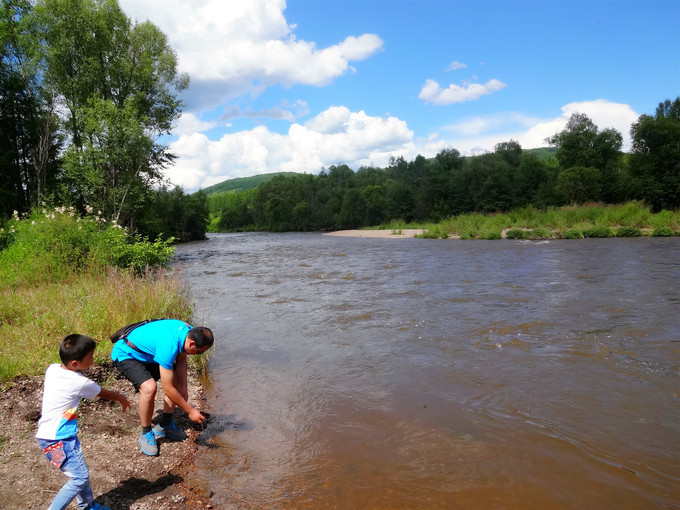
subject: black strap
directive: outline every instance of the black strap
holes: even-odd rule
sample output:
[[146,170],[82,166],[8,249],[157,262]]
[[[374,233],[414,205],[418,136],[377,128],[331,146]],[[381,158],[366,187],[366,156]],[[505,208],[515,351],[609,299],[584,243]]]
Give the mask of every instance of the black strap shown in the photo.
[[146,355],[150,355],[150,354],[138,348],[138,347],[128,340],[127,336],[134,330],[148,323],[164,319],[158,318],[160,319],[148,319],[134,323],[128,325],[121,328],[114,333],[110,337],[112,343],[116,343],[120,340],[124,340],[127,345],[131,348],[142,354]]

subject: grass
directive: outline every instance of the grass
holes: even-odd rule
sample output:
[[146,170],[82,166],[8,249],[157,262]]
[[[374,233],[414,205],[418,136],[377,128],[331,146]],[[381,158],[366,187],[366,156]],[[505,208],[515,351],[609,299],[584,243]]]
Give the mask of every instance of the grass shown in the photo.
[[99,343],[95,353],[95,361],[99,363],[108,360],[112,345],[108,338],[111,333],[123,325],[145,318],[170,317],[189,321],[192,314],[192,304],[186,288],[178,276],[164,270],[150,272],[144,277],[137,277],[132,274],[111,270],[105,274],[95,275],[84,274],[67,281],[15,288],[5,287],[0,290],[0,381],[5,382],[17,376],[42,373],[48,364],[59,362],[58,347],[62,339],[70,333],[81,333],[93,338]]
[[550,239],[554,238],[577,239],[588,237],[635,237],[645,235],[664,237],[680,235],[680,211],[662,211],[655,214],[641,202],[634,201],[618,206],[609,206],[597,204],[556,208],[540,211],[529,207],[513,210],[507,213],[489,214],[468,214],[456,216],[433,225],[426,225],[424,234],[420,237],[431,238],[459,237],[463,239],[498,239],[502,237],[513,239]]
[[99,363],[108,360],[112,345],[108,336],[122,326],[146,318],[169,317],[190,321],[193,311],[193,303],[186,287],[178,275],[163,268],[175,249],[164,242],[153,243],[126,234],[118,227],[77,217],[72,210],[60,208],[54,211],[34,212],[21,220],[17,215],[0,229],[0,277],[0,382],[7,382],[18,376],[41,374],[50,363],[59,362],[58,348],[62,338],[74,332],[93,337],[98,343],[94,360]]

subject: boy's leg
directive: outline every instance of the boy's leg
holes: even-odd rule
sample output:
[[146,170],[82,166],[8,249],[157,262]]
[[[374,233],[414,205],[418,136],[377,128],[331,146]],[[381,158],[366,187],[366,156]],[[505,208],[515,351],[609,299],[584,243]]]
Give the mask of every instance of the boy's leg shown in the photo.
[[94,497],[89,484],[89,471],[83,456],[79,440],[76,437],[62,440],[66,459],[62,464],[60,468],[65,475],[69,477],[69,481],[65,484],[56,496],[49,508],[51,510],[62,510],[68,507],[71,501],[75,498],[80,509],[88,509],[94,500]]

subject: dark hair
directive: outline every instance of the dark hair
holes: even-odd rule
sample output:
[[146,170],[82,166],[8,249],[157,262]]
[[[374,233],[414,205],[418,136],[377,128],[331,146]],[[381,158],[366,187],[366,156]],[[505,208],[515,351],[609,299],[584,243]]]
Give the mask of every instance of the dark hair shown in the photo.
[[71,334],[64,338],[60,345],[59,354],[61,361],[65,365],[72,361],[82,361],[87,354],[95,350],[96,344],[94,340],[88,336],[77,334]]
[[201,349],[205,347],[210,347],[214,344],[214,339],[212,331],[208,328],[204,327],[194,327],[188,332],[187,337],[195,342],[197,348]]

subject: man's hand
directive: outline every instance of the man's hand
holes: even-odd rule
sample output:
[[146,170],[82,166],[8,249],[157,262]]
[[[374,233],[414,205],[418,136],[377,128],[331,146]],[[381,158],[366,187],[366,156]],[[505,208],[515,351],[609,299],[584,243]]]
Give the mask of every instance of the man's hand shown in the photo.
[[204,415],[200,414],[202,413],[193,407],[192,410],[188,413],[188,417],[194,422],[200,424],[206,419]]

